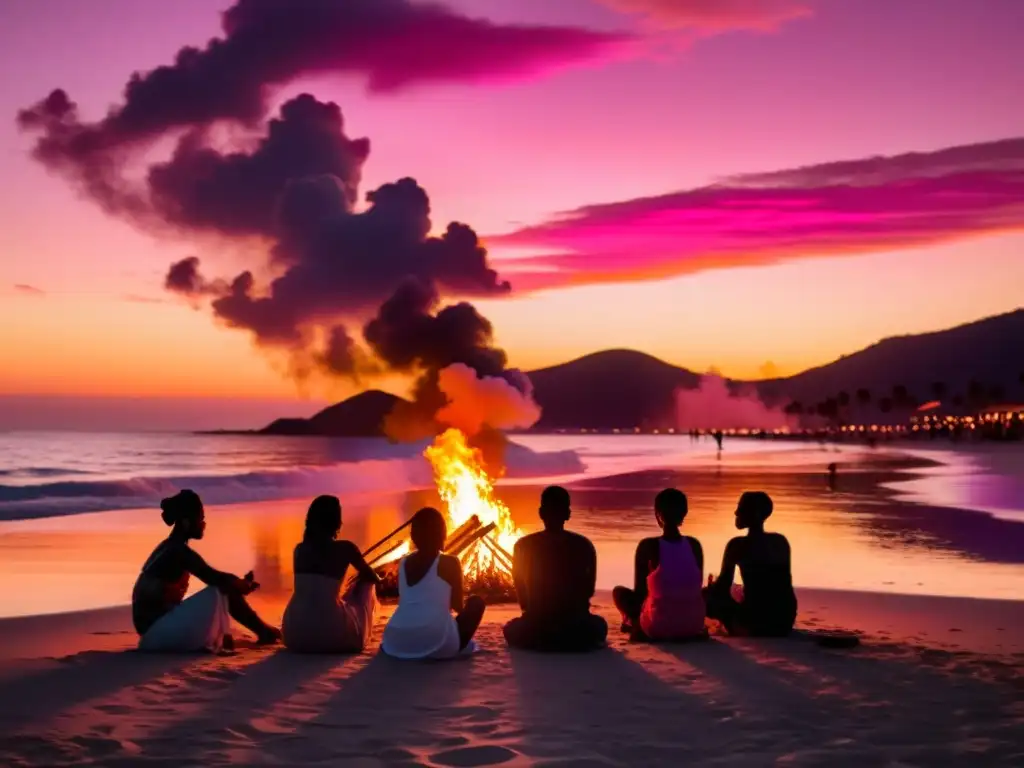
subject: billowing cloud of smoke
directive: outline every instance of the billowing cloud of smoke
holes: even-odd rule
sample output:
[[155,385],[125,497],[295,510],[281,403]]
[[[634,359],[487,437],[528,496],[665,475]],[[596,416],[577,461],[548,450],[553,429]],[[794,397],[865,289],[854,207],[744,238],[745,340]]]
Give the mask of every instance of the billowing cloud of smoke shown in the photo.
[[439,371],[438,386],[448,401],[436,414],[436,419],[444,425],[457,428],[469,435],[475,435],[487,427],[502,430],[527,428],[533,426],[541,416],[540,408],[532,398],[532,389],[526,376],[522,376],[522,389],[517,388],[505,378],[491,377],[479,378],[474,370],[463,364],[455,364]]
[[[441,307],[439,297],[432,284],[409,278],[381,306],[376,316],[363,327],[363,337],[374,358],[389,370],[419,373],[411,402],[400,403],[386,420],[385,429],[393,438],[404,440],[416,439],[436,433],[445,426],[459,426],[439,419],[439,412],[452,403],[452,394],[459,398],[468,396],[469,384],[458,390],[459,372],[464,369],[483,381],[478,386],[515,389],[526,400],[530,400],[532,391],[528,379],[519,371],[507,368],[506,352],[493,345],[493,327],[470,303],[462,302]],[[480,425],[466,424],[474,432],[511,427],[506,412],[481,420]],[[483,400],[478,397],[465,403],[465,407],[483,404]],[[442,379],[448,383],[449,392],[445,391]]]
[[675,394],[676,418],[676,429],[688,430],[747,429],[758,430],[769,430],[798,427],[797,420],[779,409],[766,406],[754,391],[731,393],[725,379],[713,374],[709,374],[702,377],[696,390],[678,389]]
[[616,10],[640,16],[656,27],[710,33],[738,30],[766,31],[775,29],[782,23],[810,15],[812,10],[809,0],[601,0],[607,5]]
[[515,277],[518,290],[564,285],[653,279],[737,266],[753,266],[786,260],[851,255],[946,243],[979,234],[1024,230],[1024,137],[920,153],[861,159],[731,178],[711,186],[650,197],[585,207],[506,235],[488,238],[490,243],[540,250]]
[[[22,126],[42,133],[35,150],[39,160],[72,179],[96,200],[119,212],[143,214],[149,202],[125,188],[121,172],[135,153],[172,133],[185,133],[180,148],[191,160],[202,163],[205,128],[221,122],[255,128],[267,114],[269,101],[277,89],[303,76],[337,73],[362,78],[370,91],[393,91],[425,83],[469,81],[534,74],[550,67],[599,57],[628,42],[624,37],[570,27],[499,24],[462,15],[439,5],[403,0],[238,0],[222,14],[223,35],[200,47],[181,48],[172,64],[132,75],[124,89],[122,103],[112,108],[102,120],[92,123],[81,121],[75,103],[60,89],[18,117]],[[177,180],[173,174],[161,181],[172,186]]]
[[203,48],[183,48],[174,63],[130,78],[121,101],[97,122],[84,122],[71,98],[59,90],[19,114],[20,127],[38,135],[35,158],[64,176],[104,209],[144,228],[192,239],[212,236],[263,249],[263,262],[232,277],[209,276],[195,255],[169,266],[164,288],[195,302],[207,302],[220,323],[250,332],[261,347],[287,355],[290,372],[299,378],[319,374],[357,378],[397,371],[417,377],[413,401],[388,421],[396,436],[422,436],[438,426],[434,414],[448,402],[439,387],[440,371],[456,363],[526,393],[522,375],[506,370],[506,354],[494,346],[491,324],[466,302],[445,305],[441,297],[502,296],[511,290],[492,268],[474,230],[454,222],[439,236],[431,236],[430,201],[414,179],[404,178],[367,193],[366,210],[357,210],[362,170],[371,150],[368,139],[347,137],[340,107],[305,93],[289,100],[268,120],[268,105],[277,89],[300,76],[332,72],[364,76],[369,90],[392,90],[436,80],[458,81],[531,72],[550,65],[592,57],[624,42],[623,37],[570,28],[503,25],[466,17],[439,6],[407,0],[238,0],[224,15],[223,35]]

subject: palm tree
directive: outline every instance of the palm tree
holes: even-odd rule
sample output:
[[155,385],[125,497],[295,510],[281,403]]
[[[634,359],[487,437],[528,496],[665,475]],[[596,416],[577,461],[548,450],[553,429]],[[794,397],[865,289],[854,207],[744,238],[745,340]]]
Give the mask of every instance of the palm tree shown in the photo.
[[941,381],[936,381],[931,384],[931,392],[936,400],[942,401],[945,398],[947,387],[945,383]]
[[882,413],[887,414],[891,412],[893,408],[893,402],[892,398],[888,397],[882,397],[878,402],[879,409]]
[[799,415],[803,413],[804,409],[802,404],[799,400],[794,400],[784,407],[784,412],[791,415]]
[[848,407],[851,401],[851,398],[848,392],[844,391],[840,391],[837,396],[838,405],[843,408]]
[[866,388],[859,388],[856,392],[856,398],[858,402],[862,405],[867,405],[870,403],[872,398],[870,390]]

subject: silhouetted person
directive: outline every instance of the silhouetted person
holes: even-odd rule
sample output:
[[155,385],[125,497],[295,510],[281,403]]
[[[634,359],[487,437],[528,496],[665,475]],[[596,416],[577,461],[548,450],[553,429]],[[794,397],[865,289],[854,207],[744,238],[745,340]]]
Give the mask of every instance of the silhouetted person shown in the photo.
[[596,552],[591,542],[583,536],[564,529],[571,515],[570,496],[564,488],[553,486],[542,491],[539,513],[545,530],[518,539],[513,551],[513,574],[522,616],[509,621],[503,629],[509,646],[540,651],[587,651],[603,646],[607,635],[607,623],[602,617],[590,613],[590,599],[594,596],[596,581]]
[[655,498],[655,517],[662,530],[661,536],[643,539],[635,551],[634,588],[616,587],[613,591],[613,599],[623,618],[623,630],[630,632],[634,639],[677,640],[705,636],[705,602],[702,594],[703,578],[703,551],[698,539],[680,534],[680,528],[688,511],[688,503],[684,492],[674,488],[662,490]]
[[[342,526],[342,508],[337,496],[322,495],[313,500],[308,509],[303,540],[295,547],[293,559],[295,578],[294,592],[285,610],[282,626],[284,644],[289,650],[311,653],[358,653],[364,649],[369,639],[377,606],[375,588],[380,580],[353,542],[336,539]],[[356,572],[356,578],[339,600],[339,593],[350,565]]]
[[441,553],[447,538],[446,520],[437,509],[425,507],[412,517],[410,534],[415,550],[399,563],[399,603],[384,631],[381,649],[387,654],[402,659],[447,659],[455,657],[468,648],[484,616],[485,604],[480,597],[472,596],[464,600],[462,564],[456,557]]
[[723,447],[724,436],[723,431],[719,430],[714,432],[713,436],[716,443],[718,451],[721,451]]
[[836,486],[837,478],[837,463],[830,463],[828,466],[828,483],[830,490],[835,490]]
[[[145,563],[133,589],[132,600],[133,623],[140,637],[140,647],[144,650],[185,652],[203,650],[217,651],[231,644],[229,616],[254,633],[261,644],[275,643],[280,637],[280,632],[263,621],[249,605],[244,597],[259,587],[251,572],[242,577],[216,570],[188,545],[190,540],[203,538],[206,526],[204,508],[198,495],[189,489],[161,501],[162,520],[173,529],[168,538],[159,544]],[[185,599],[192,574],[209,587]]]
[[[773,512],[773,503],[767,493],[756,491],[742,494],[735,513],[736,528],[749,531],[746,536],[733,538],[726,546],[720,575],[717,580],[711,579],[705,592],[709,617],[720,620],[731,634],[762,636],[783,636],[788,634],[794,625],[797,611],[797,601],[792,585],[790,544],[782,534],[765,532],[764,524]],[[734,571],[738,566],[743,581],[742,594],[733,594]]]

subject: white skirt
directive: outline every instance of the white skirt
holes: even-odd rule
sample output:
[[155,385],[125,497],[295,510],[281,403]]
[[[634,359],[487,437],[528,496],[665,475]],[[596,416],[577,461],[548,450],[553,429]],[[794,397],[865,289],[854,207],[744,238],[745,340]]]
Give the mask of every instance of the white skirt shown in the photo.
[[222,649],[224,637],[230,630],[230,617],[227,597],[215,587],[207,587],[188,598],[157,620],[139,640],[139,650],[151,652],[192,652],[207,651],[216,653]]

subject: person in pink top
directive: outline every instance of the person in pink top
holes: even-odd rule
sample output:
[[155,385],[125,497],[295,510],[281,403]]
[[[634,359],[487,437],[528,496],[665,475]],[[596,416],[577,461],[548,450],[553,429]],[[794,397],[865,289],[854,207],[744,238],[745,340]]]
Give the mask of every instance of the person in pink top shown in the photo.
[[613,590],[613,599],[623,618],[622,629],[637,640],[664,641],[692,639],[707,636],[704,622],[705,604],[702,592],[703,580],[703,552],[699,540],[681,534],[680,528],[688,511],[687,497],[681,490],[670,488],[662,491],[655,497],[655,515],[662,532],[660,537],[642,539],[637,548],[635,558],[635,588],[617,587]]

